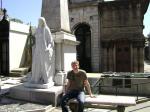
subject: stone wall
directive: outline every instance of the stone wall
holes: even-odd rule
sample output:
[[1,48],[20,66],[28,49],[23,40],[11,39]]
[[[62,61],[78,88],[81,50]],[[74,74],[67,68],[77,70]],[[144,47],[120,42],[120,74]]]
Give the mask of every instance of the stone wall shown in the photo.
[[90,77],[88,76],[89,81],[92,88],[92,92],[95,94],[108,94],[129,95],[142,95],[149,96],[150,91],[149,87],[150,83],[150,74],[148,73],[120,73],[110,72],[106,72],[104,73],[95,75],[98,77],[95,77],[91,75]]
[[91,5],[82,6],[84,7],[80,6],[78,8],[78,4],[77,6],[73,6],[73,8],[70,4],[69,10],[70,20],[71,28],[72,32],[74,32],[76,27],[81,24],[84,23],[90,26],[91,34],[91,53],[92,57],[91,61],[92,69],[93,72],[99,72],[100,57],[99,48],[100,45],[99,40],[99,22],[98,9],[98,5],[92,4],[94,5],[89,4]]
[[10,25],[9,40],[9,62],[10,72],[13,69],[19,68],[24,60],[25,57],[23,56],[25,56],[24,53],[26,43],[28,32],[29,34],[29,25],[22,24],[10,21]]
[[[144,44],[143,27],[144,29],[143,22],[144,14],[146,11],[148,6],[149,0],[147,1],[135,0],[121,0],[111,1],[91,0],[70,0],[69,9],[71,28],[72,32],[74,33],[76,27],[80,24],[85,23],[89,25],[91,29],[91,46],[92,62],[91,60],[92,68],[92,72],[118,71],[117,70],[117,66],[119,66],[118,62],[116,62],[117,45],[121,42],[129,48],[129,52],[127,53],[131,54],[129,58],[130,59],[128,64],[126,65],[130,65],[128,72],[144,72]],[[124,57],[121,58],[124,59]]]
[[[130,58],[128,65],[131,67],[127,70],[122,72],[144,72],[144,52],[143,54],[144,48],[144,37],[142,31],[143,33],[143,21],[144,13],[140,10],[142,10],[142,3],[139,1],[135,2],[129,1],[117,1],[113,2],[108,2],[100,3],[100,15],[101,31],[102,51],[102,71],[114,71],[118,72],[117,64],[118,64],[117,59],[117,48],[118,44],[122,42],[124,46],[130,46],[129,49],[130,51],[127,53],[131,54],[129,58]],[[125,65],[119,64],[123,66]],[[121,72],[121,69],[120,70],[119,72]],[[121,44],[120,47],[122,47]]]
[[[124,78],[117,78],[111,77],[113,78],[105,78],[101,80],[103,80],[103,84],[100,86],[102,86],[101,91],[101,93],[103,93],[107,94],[105,93],[109,94],[107,93],[112,94],[116,94],[116,91],[117,93],[117,94],[132,95],[149,95],[150,91],[149,87],[150,83],[150,79],[148,78],[135,78],[127,79],[131,81],[131,86],[127,86],[126,79]],[[117,87],[113,86],[114,81],[115,79],[120,80],[121,84],[120,87],[116,88]],[[138,92],[137,90],[138,88]],[[105,86],[107,87],[104,87]],[[117,88],[117,91],[116,90]]]
[[[122,37],[114,36],[112,35],[123,33],[125,38],[128,38],[128,35],[131,33],[138,34],[142,34],[143,28],[143,14],[141,12],[141,4],[139,3],[133,3],[125,1],[126,2],[121,1],[121,2],[103,3],[100,5],[101,19],[102,25],[101,27],[103,28],[102,32],[104,36],[103,35],[102,39],[115,39],[120,38]],[[136,37],[131,37],[134,38],[138,38]]]

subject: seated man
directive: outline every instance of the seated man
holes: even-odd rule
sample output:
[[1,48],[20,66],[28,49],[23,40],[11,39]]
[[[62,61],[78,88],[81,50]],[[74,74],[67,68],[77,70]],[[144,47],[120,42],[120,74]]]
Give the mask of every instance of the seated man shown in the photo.
[[72,70],[67,73],[67,78],[68,80],[65,92],[63,97],[62,98],[61,104],[62,112],[68,112],[67,103],[70,99],[75,98],[78,102],[78,112],[83,112],[84,108],[85,95],[84,90],[84,88],[85,86],[88,93],[90,96],[91,97],[95,97],[92,94],[91,90],[90,85],[87,78],[86,73],[84,70],[79,69],[79,63],[78,61],[74,61],[71,63],[72,69]]

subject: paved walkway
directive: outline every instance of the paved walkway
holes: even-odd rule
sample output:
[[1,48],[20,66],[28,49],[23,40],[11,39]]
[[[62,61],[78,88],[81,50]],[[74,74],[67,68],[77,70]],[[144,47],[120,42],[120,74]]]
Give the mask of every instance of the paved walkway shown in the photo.
[[44,110],[44,108],[46,108],[50,106],[51,109],[53,107],[50,105],[45,105],[33,103],[19,100],[13,99],[5,96],[4,98],[4,96],[0,98],[0,112],[23,112],[31,110]]

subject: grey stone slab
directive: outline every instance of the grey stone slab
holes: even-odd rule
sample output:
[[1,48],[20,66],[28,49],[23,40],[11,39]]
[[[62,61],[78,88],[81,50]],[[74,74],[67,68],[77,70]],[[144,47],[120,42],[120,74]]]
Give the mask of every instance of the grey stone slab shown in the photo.
[[10,88],[10,92],[9,96],[13,98],[19,99],[27,101],[35,102],[45,104],[53,104],[51,105],[56,106],[58,103],[59,105],[61,94],[62,94],[62,90],[63,90],[62,86],[55,86],[48,89],[44,89],[30,88],[24,87],[23,84],[19,84],[21,85],[18,85],[14,87]]

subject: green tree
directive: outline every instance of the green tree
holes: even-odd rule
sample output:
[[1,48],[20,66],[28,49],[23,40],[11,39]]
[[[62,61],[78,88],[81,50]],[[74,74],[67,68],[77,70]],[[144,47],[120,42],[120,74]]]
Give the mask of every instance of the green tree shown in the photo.
[[149,39],[150,37],[150,33],[146,36],[148,36]]
[[22,23],[24,22],[19,19],[15,18],[11,18],[10,21],[13,21],[18,23]]

